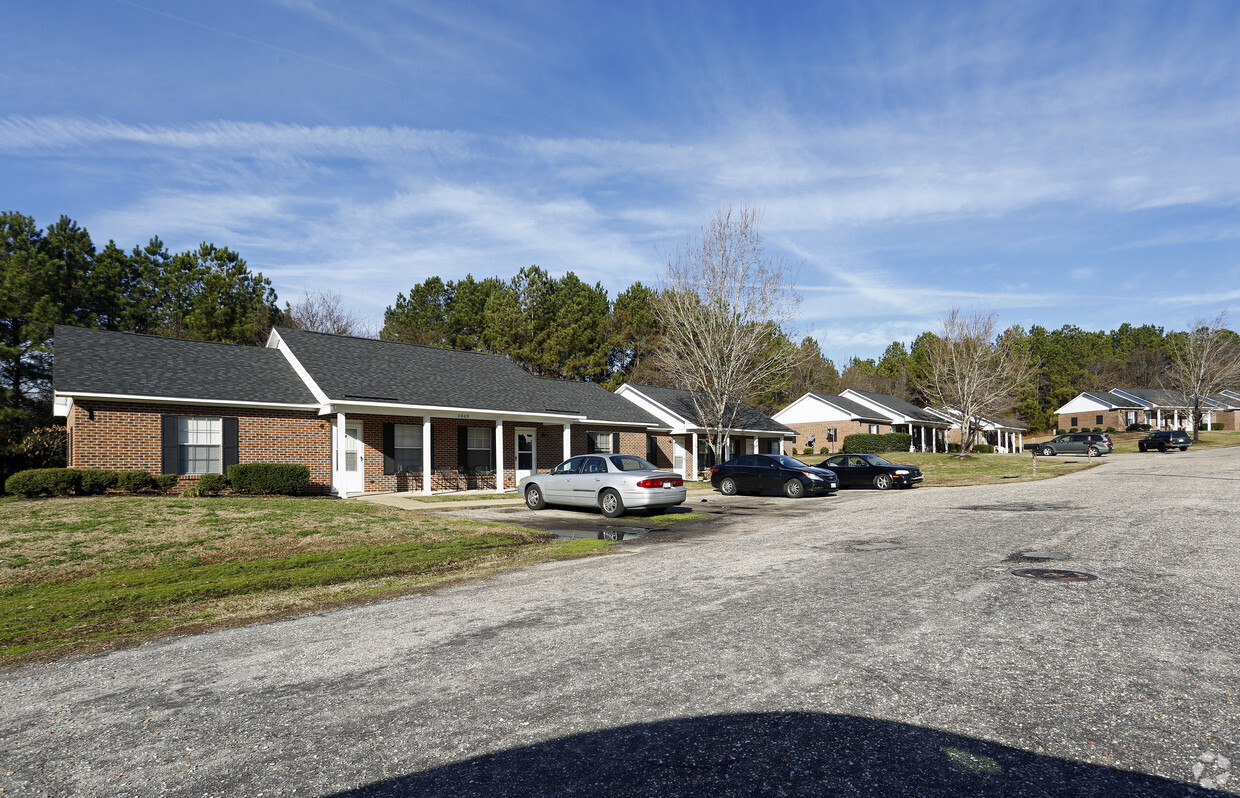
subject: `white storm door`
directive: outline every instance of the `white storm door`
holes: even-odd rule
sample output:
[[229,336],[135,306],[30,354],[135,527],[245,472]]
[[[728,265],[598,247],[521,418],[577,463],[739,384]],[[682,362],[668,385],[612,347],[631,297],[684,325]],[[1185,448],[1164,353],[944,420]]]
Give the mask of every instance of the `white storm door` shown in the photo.
[[529,428],[516,428],[515,475],[518,482],[523,476],[528,476],[536,472],[537,455],[536,446],[537,429]]
[[683,441],[680,437],[672,437],[673,451],[673,471],[680,474],[683,478],[687,478],[685,461],[686,453]]
[[360,493],[364,491],[364,452],[362,444],[362,423],[358,421],[348,421],[345,425],[341,449],[336,456],[336,484],[338,491],[350,493]]

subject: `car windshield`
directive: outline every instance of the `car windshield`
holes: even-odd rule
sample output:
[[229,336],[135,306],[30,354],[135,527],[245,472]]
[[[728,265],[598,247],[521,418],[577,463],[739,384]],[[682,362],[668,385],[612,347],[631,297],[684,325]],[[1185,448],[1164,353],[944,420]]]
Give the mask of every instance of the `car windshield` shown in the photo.
[[635,471],[658,470],[658,467],[652,463],[640,457],[628,455],[615,455],[610,457],[612,463],[619,471]]
[[801,469],[810,468],[810,466],[795,458],[787,456],[777,455],[771,455],[769,459],[776,461],[782,468],[797,469]]
[[871,454],[860,455],[864,459],[871,465],[892,465],[892,463],[879,455]]

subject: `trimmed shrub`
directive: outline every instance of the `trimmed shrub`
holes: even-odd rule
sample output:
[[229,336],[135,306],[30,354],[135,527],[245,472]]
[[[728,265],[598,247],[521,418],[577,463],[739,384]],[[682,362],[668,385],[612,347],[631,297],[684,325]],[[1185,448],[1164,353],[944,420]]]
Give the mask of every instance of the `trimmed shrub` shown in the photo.
[[1096,433],[1100,433],[1103,432],[1102,428],[1097,426],[1092,428],[1092,432]]
[[1118,432],[1116,428],[1112,426],[1108,426],[1105,430],[1106,433],[1114,433]]
[[76,469],[58,468],[46,468],[25,470],[12,474],[5,482],[5,491],[12,494],[19,494],[28,498],[41,495],[54,496],[67,495],[78,487],[81,474]]
[[1070,433],[1076,433],[1080,430],[1076,427],[1072,427],[1067,431]]
[[103,469],[84,469],[79,472],[80,476],[78,492],[85,495],[95,495],[104,493],[108,490],[115,487],[117,483],[117,472]]
[[973,449],[974,453],[985,454],[989,454],[994,453],[994,446],[989,444],[976,444]]
[[306,492],[310,483],[310,472],[307,466],[298,464],[278,463],[247,463],[233,465],[228,468],[228,481],[234,492],[246,494],[265,494],[298,495]]
[[1150,431],[1152,427],[1149,424],[1139,423],[1126,426],[1126,432],[1137,432]]
[[949,443],[947,447],[948,453],[959,453],[961,450],[961,444]]
[[161,493],[165,494],[175,487],[180,478],[178,474],[161,474],[153,477],[153,483],[155,488]]
[[841,452],[846,453],[875,453],[901,451],[908,451],[911,443],[911,435],[907,433],[895,433],[877,434],[857,433],[845,436]]
[[821,455],[825,455],[830,454],[829,447],[827,446],[821,446],[818,453]]
[[802,454],[811,455],[815,452],[812,446],[807,446],[802,450]]
[[1221,422],[1212,422],[1209,428],[1213,431],[1220,431],[1224,429],[1224,424]]
[[208,473],[200,476],[195,485],[200,495],[216,495],[227,487],[228,483],[226,477],[221,474]]
[[121,490],[131,493],[135,493],[153,487],[154,481],[150,473],[140,470],[119,471],[117,479],[117,487]]

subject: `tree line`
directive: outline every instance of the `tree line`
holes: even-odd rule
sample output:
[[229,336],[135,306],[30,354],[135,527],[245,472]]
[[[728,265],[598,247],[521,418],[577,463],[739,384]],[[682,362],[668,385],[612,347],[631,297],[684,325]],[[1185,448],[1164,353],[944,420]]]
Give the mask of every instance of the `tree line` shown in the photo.
[[[52,328],[59,324],[245,344],[261,344],[274,324],[338,333],[369,334],[335,293],[317,291],[281,308],[269,279],[252,271],[236,251],[205,242],[195,249],[172,254],[157,236],[127,250],[112,241],[97,249],[86,230],[64,215],[44,230],[30,216],[0,212],[0,472],[9,471],[24,449],[38,448],[41,440],[22,441],[51,421]],[[499,353],[540,376],[593,381],[611,389],[626,381],[669,386],[688,378],[669,367],[667,343],[674,337],[681,352],[710,331],[676,323],[676,297],[685,297],[692,274],[655,288],[636,281],[613,298],[600,283],[588,284],[570,271],[558,277],[537,266],[526,266],[511,277],[429,278],[399,294],[385,312],[379,338],[415,344]],[[1170,385],[1175,346],[1188,341],[1189,333],[1125,324],[1107,333],[1067,325],[1058,329],[1010,327],[995,336],[1030,363],[1033,376],[1010,402],[1010,412],[1032,430],[1054,425],[1054,410],[1081,391]],[[795,338],[785,329],[787,318],[759,320],[754,317],[721,325],[708,347],[723,347],[742,330],[755,341],[745,356],[754,362],[782,364],[744,379],[741,399],[771,414],[807,391],[835,394],[849,387],[891,394],[915,402],[933,401],[932,355],[943,339],[929,330],[908,344],[894,340],[879,358],[849,358],[840,370],[811,336]],[[675,257],[704,256],[693,268],[702,275],[714,254],[683,251]],[[738,231],[707,229],[695,248]],[[691,318],[694,302],[717,302],[709,292],[698,294],[680,315]],[[731,220],[756,230],[757,220],[745,209]],[[788,304],[782,301],[757,308],[759,314]],[[721,284],[718,295],[725,298],[736,290]],[[724,247],[717,256],[743,261]]]

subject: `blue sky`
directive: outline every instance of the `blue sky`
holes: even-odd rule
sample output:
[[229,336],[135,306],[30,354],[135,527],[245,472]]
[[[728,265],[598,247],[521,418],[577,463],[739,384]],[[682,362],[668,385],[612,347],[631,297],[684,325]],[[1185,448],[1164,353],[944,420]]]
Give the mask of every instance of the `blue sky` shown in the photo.
[[273,282],[282,300],[295,300],[305,288],[335,290],[376,327],[396,295],[428,277],[509,276],[529,263],[603,283],[614,295],[636,280],[657,285],[664,257],[723,204],[762,207],[767,243],[791,256],[805,300],[795,323],[840,364],[850,355],[878,356],[891,340],[909,341],[954,307],[995,309],[1002,325],[1111,329],[1124,322],[1178,328],[1240,301],[1240,2],[941,3],[902,2],[650,3],[261,0],[50,0],[8,5],[0,35],[0,205],[51,224],[62,212],[87,227],[99,247],[112,238],[127,249],[157,234],[175,251],[207,241],[231,247]]

